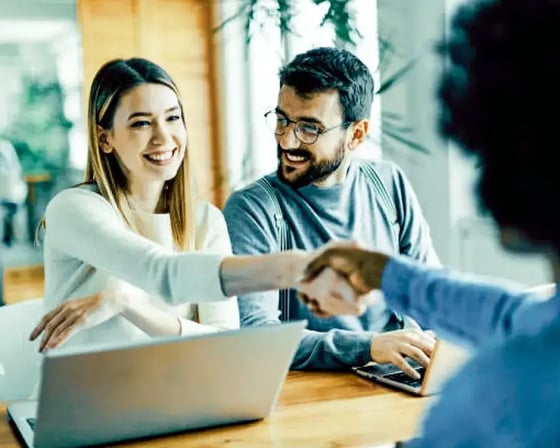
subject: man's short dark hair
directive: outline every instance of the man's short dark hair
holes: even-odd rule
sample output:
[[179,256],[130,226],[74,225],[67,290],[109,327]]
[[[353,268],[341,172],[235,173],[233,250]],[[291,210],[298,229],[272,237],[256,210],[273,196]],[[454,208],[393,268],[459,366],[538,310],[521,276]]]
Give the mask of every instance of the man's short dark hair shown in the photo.
[[517,229],[536,242],[550,243],[560,250],[560,215],[557,211],[560,187],[560,154],[559,141],[560,119],[557,108],[560,104],[560,0],[471,0],[459,9],[453,20],[446,55],[449,63],[442,79],[440,91],[442,110],[440,125],[444,135],[457,142],[462,148],[478,157],[481,171],[478,187],[481,204],[490,211],[500,226]]
[[348,123],[370,117],[374,91],[374,84],[372,76],[368,68],[363,62],[350,52],[345,50],[327,47],[313,49],[298,55],[288,64],[280,69],[280,87],[286,85],[294,88],[297,94],[304,97],[309,94],[320,93],[335,88],[339,93],[343,114],[343,120]]

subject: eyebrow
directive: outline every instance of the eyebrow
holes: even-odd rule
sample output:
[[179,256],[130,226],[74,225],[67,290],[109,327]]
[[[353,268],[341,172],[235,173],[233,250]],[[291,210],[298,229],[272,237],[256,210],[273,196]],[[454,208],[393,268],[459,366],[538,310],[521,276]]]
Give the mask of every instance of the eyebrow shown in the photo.
[[[303,121],[311,123],[319,124],[323,127],[325,127],[324,123],[320,120],[316,118],[308,116],[298,116],[300,117],[296,117],[296,121]],[[278,107],[275,107],[275,112],[279,113],[287,117],[289,116],[282,110]]]
[[[148,112],[134,112],[129,116],[127,120],[130,120],[137,117],[151,116],[154,115]],[[174,106],[170,108],[166,110],[165,109],[165,113],[174,112],[172,111],[177,111],[180,109],[179,106]]]

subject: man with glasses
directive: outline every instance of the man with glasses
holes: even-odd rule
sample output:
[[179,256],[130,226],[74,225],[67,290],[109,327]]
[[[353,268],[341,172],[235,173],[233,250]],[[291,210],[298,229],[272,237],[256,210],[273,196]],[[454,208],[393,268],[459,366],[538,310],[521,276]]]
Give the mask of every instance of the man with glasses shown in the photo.
[[[373,79],[367,67],[349,51],[331,48],[318,48],[299,55],[280,71],[280,90],[277,107],[264,116],[276,138],[279,163],[277,171],[232,194],[224,209],[235,254],[256,254],[296,248],[313,250],[332,240],[355,240],[365,247],[393,254],[405,254],[432,265],[439,264],[430,236],[429,230],[414,193],[402,172],[395,165],[383,162],[373,163],[352,158],[351,154],[367,136],[374,91]],[[371,361],[395,363],[415,376],[417,372],[407,365],[405,355],[425,365],[428,361],[434,344],[433,336],[419,329],[412,320],[380,305],[370,306],[362,317],[342,316],[323,318],[315,316],[295,296],[295,291],[282,291],[277,301],[258,293],[239,297],[241,322],[244,326],[276,323],[280,320],[308,319],[308,327],[293,362],[293,369],[337,369],[366,364]]]

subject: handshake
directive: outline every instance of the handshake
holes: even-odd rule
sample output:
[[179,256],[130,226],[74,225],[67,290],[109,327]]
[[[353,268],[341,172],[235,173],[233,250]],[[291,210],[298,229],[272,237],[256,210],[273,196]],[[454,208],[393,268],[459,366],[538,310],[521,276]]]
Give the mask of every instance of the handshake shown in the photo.
[[326,316],[340,314],[347,314],[358,315],[363,313],[371,297],[369,293],[373,290],[380,289],[382,276],[390,257],[382,253],[365,250],[352,243],[338,243],[330,245],[316,253],[306,267],[298,286],[300,299],[316,314],[320,316]]

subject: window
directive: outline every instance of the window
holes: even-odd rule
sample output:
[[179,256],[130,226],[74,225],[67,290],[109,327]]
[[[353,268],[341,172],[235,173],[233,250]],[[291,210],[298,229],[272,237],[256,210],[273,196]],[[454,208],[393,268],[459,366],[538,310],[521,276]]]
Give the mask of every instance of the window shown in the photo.
[[[318,46],[339,46],[332,26],[319,26],[326,12],[327,4],[315,5],[312,0],[297,0],[292,23],[293,34],[282,35],[278,26],[264,16],[256,16],[254,23],[263,23],[266,29],[252,29],[252,37],[248,45],[245,40],[243,19],[234,20],[222,29],[221,41],[223,67],[227,67],[223,74],[225,131],[224,143],[230,189],[236,189],[275,169],[277,164],[276,143],[272,134],[266,126],[263,115],[276,106],[278,90],[278,69],[297,54]],[[356,16],[356,25],[362,36],[356,48],[352,49],[368,66],[378,82],[377,67],[378,63],[376,2],[369,0],[353,0],[352,8],[360,11]],[[379,153],[378,145],[380,128],[380,103],[375,100],[370,127],[371,137],[360,150],[360,157],[376,157]],[[234,16],[243,1],[221,2],[221,12],[223,18]]]

